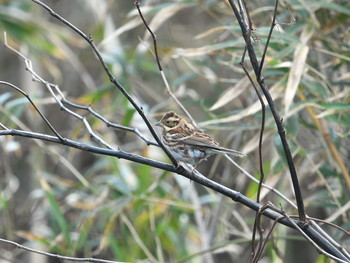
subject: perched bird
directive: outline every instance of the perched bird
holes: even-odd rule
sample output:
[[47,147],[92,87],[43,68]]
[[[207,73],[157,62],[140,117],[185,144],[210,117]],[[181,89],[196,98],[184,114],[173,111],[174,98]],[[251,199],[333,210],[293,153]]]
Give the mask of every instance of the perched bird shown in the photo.
[[170,111],[163,116],[160,121],[156,123],[156,126],[160,126],[162,129],[162,134],[161,139],[163,143],[177,161],[181,161],[190,164],[194,165],[193,171],[198,164],[209,157],[214,154],[227,154],[242,157],[245,155],[240,152],[222,147],[210,136],[201,130],[196,128],[174,112]]

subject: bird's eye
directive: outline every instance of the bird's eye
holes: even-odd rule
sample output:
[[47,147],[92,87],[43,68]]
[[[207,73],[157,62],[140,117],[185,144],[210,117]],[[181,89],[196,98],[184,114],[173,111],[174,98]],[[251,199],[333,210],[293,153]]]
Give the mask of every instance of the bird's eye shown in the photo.
[[168,124],[170,124],[170,121],[168,120],[165,122]]

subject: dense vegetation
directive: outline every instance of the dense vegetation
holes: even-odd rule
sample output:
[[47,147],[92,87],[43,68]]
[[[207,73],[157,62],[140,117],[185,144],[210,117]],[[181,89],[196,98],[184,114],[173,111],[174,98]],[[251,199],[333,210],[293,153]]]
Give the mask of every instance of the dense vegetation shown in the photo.
[[[0,237],[41,250],[68,256],[97,258],[133,262],[249,262],[255,212],[213,191],[176,174],[121,159],[99,155],[27,138],[0,136],[1,156]],[[263,75],[283,121],[301,185],[307,214],[334,224],[350,231],[349,191],[350,149],[350,5],[348,1],[291,0],[278,4],[277,21],[266,55]],[[226,147],[244,152],[248,157],[236,161],[248,172],[259,178],[258,142],[262,115],[259,102],[251,83],[240,65],[244,49],[244,38],[231,9],[226,1],[147,1],[141,4],[143,14],[156,34],[160,60],[171,90],[200,126]],[[9,44],[32,61],[34,71],[47,81],[56,84],[70,102],[91,107],[109,121],[137,129],[150,140],[154,140],[140,117],[127,99],[112,85],[89,46],[83,39],[31,1],[6,1],[0,1],[0,30],[6,31]],[[168,93],[158,69],[153,50],[153,42],[132,1],[100,1],[97,8],[95,1],[45,1],[50,7],[85,33],[90,34],[113,74],[155,123],[165,111],[174,110],[185,115],[179,106]],[[44,85],[33,81],[22,59],[2,44],[0,48],[0,80],[10,82],[25,91],[63,137],[96,146],[83,123],[60,109]],[[260,262],[329,262],[295,231],[282,226],[275,226]],[[293,190],[289,178],[289,172],[273,118],[267,107],[263,147],[263,164],[266,184],[277,189],[294,202]],[[7,127],[42,133],[52,133],[24,96],[6,86],[0,85],[0,123]],[[165,162],[170,161],[159,147],[149,145],[134,133],[112,128],[85,110],[75,110],[87,120],[98,135],[115,148]],[[256,198],[257,185],[224,158],[217,156],[199,165],[198,170],[211,179],[237,191],[252,199]],[[246,1],[253,25],[252,39],[259,59],[263,53],[272,20],[275,1]],[[264,188],[261,203],[270,201],[287,213],[297,215],[297,211],[284,200]],[[1,244],[0,255],[12,262],[27,260],[31,253]],[[324,229],[346,249],[350,247],[349,235],[331,226],[323,225]],[[267,233],[274,221],[263,219],[264,227]],[[245,65],[250,73],[251,67],[246,56]]]

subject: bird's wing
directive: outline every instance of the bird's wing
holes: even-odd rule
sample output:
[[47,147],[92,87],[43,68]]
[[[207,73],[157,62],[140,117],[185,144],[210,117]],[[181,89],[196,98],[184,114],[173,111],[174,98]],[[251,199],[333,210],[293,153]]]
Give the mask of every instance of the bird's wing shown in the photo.
[[216,152],[223,152],[237,156],[241,157],[245,156],[244,154],[238,151],[222,147],[211,137],[207,134],[203,132],[199,131],[196,131],[191,133],[185,134],[183,134],[175,140],[180,141],[186,144],[194,146],[205,147],[211,149]]
[[216,152],[223,152],[234,155],[240,157],[246,156],[244,154],[238,151],[221,147],[212,137],[205,133],[201,131],[191,129],[193,130],[179,132],[177,131],[170,135],[172,139],[172,140],[176,141],[181,142],[190,146],[195,146],[204,147],[208,149],[210,149]]
[[209,135],[201,131],[197,131],[193,130],[182,134],[175,139],[180,142],[182,142],[185,144],[196,146],[197,146],[210,147],[208,148],[214,147],[214,148],[218,147],[218,143],[213,140]]

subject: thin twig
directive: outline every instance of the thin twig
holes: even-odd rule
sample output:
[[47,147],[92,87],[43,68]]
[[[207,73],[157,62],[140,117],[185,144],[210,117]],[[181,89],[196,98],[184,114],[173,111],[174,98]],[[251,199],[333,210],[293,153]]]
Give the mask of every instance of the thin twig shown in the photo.
[[[260,238],[259,247],[256,254],[254,256],[252,260],[252,263],[257,263],[261,256],[264,249],[266,245],[270,235],[271,235],[273,230],[279,221],[283,218],[285,218],[285,216],[281,214],[281,216],[275,219],[273,225],[271,226],[269,231],[264,241],[263,236],[261,233]],[[277,210],[277,211],[275,209],[275,208],[271,202],[267,202],[269,203],[264,204],[261,208],[257,213],[256,222],[256,224],[260,226],[261,212],[267,209],[271,209],[275,210],[276,212],[280,212],[280,211]]]
[[64,145],[65,140],[55,129],[43,114],[38,107],[37,107],[28,94],[16,86],[8,82],[2,81],[0,81],[0,84],[2,84],[10,87],[14,89],[26,97],[26,98],[34,108],[36,112],[37,112],[47,125],[50,129]]
[[134,3],[142,20],[149,33],[151,34],[153,41],[155,52],[156,59],[159,70],[162,71],[162,69],[160,61],[158,54],[157,45],[156,36],[150,28],[147,23],[141,11],[140,6],[140,1],[138,0],[136,0]]
[[136,102],[132,97],[123,87],[112,74],[107,65],[103,59],[101,54],[96,46],[93,41],[92,37],[87,35],[68,21],[59,15],[52,9],[47,5],[38,0],[31,0],[42,7],[48,11],[52,16],[56,18],[64,24],[66,25],[78,34],[85,40],[88,42],[101,64],[104,70],[108,76],[110,80],[119,90],[127,99],[132,105],[141,117],[151,133],[153,137],[167,155],[174,165],[177,165],[177,161],[165,147],[162,143],[154,129],[153,126],[146,116],[142,108]]
[[198,127],[197,123],[196,122],[191,115],[178,99],[175,95],[171,90],[167,79],[161,66],[160,59],[158,52],[157,45],[156,36],[151,29],[148,24],[144,17],[140,8],[140,2],[137,0],[134,3],[145,26],[148,31],[151,35],[153,40],[155,57],[156,57],[156,61],[160,72],[168,93],[179,106],[183,111],[191,120],[194,126]]
[[99,119],[105,123],[107,127],[111,127],[116,129],[123,130],[134,133],[149,145],[160,146],[155,142],[151,141],[136,128],[129,127],[121,125],[115,123],[110,121],[98,113],[90,106],[85,106],[78,104],[72,102],[66,99],[66,98],[62,92],[57,85],[54,85],[54,87],[61,97],[62,104],[66,104],[72,107],[90,112],[91,114]]
[[89,261],[87,262],[107,263],[124,263],[120,261],[114,261],[101,259],[93,258],[82,258],[65,256],[42,251],[25,246],[15,242],[0,238],[0,242],[12,245],[19,249],[21,249],[38,254],[63,260],[67,260],[80,262],[84,262]]
[[[51,124],[39,109],[34,103],[31,99],[29,95],[25,92],[14,85],[7,82],[1,81],[2,84],[6,85],[11,87],[20,93],[27,98],[27,99],[38,113],[43,120],[53,133],[64,143],[65,139],[61,136]],[[21,57],[26,60],[26,58],[19,52],[10,46],[8,45],[7,38],[7,34],[8,33],[4,32],[4,43],[7,48],[14,52]],[[29,66],[31,66],[31,63],[28,63]]]
[[[260,203],[260,195],[265,176],[263,168],[262,149],[263,136],[264,132],[266,115],[266,109],[265,104],[261,95],[250,75],[244,64],[245,55],[247,50],[247,46],[245,46],[240,65],[249,79],[252,84],[255,91],[258,97],[261,106],[262,112],[262,118],[260,131],[259,136],[259,164],[260,178],[258,187],[257,192],[257,202]],[[260,247],[263,239],[261,226],[258,222],[258,217],[259,215],[257,211],[256,215],[252,233],[252,245],[251,247],[253,256],[255,253],[255,240],[256,232],[258,229],[259,237],[260,243],[259,241]],[[246,2],[242,0],[244,6],[245,12],[241,11],[240,13],[246,13],[248,25],[248,30],[245,38],[246,38],[249,43],[251,43],[252,22],[249,11],[247,7]],[[243,9],[242,4],[240,4],[240,9]]]
[[260,63],[259,70],[257,76],[258,79],[260,79],[261,74],[262,70],[265,60],[265,58],[269,44],[272,34],[274,28],[276,24],[276,22],[277,10],[279,1],[277,0],[275,0],[275,4],[273,16],[272,22],[270,28],[270,29],[266,43],[264,49]]
[[[37,81],[45,85],[48,90],[58,105],[60,109],[65,111],[74,117],[83,122],[83,123],[90,134],[91,138],[95,141],[101,144],[110,149],[114,148],[106,142],[99,136],[93,131],[90,125],[86,119],[82,116],[64,106],[59,97],[55,94],[54,89],[61,97],[61,98],[67,101],[58,86],[50,83],[44,79],[38,74],[34,70],[31,61],[24,55],[7,44],[7,39],[5,33],[5,46],[24,60],[26,66],[26,70],[30,72],[34,81]],[[43,120],[50,128],[59,139],[64,143],[66,139],[59,135],[59,133],[54,129],[52,125],[36,106],[28,95],[22,90],[14,85],[10,84],[10,86],[20,93],[25,96],[35,109]],[[82,106],[78,108],[82,108]]]
[[[258,147],[259,155],[259,166],[260,176],[257,193],[257,197],[256,199],[259,204],[260,202],[260,196],[265,176],[264,173],[263,164],[262,149],[263,137],[265,125],[266,113],[266,109],[265,104],[261,95],[254,82],[244,64],[244,60],[246,52],[245,48],[244,51],[240,64],[246,75],[249,79],[258,97],[259,101],[261,105],[262,114],[261,115],[262,117],[260,130],[259,135],[259,143]],[[255,235],[257,228],[257,220],[258,214],[257,212],[253,228],[252,235],[252,254],[256,253],[255,252]],[[260,229],[260,225],[258,225],[259,233],[261,233]],[[262,240],[262,237],[260,237],[260,240]]]

